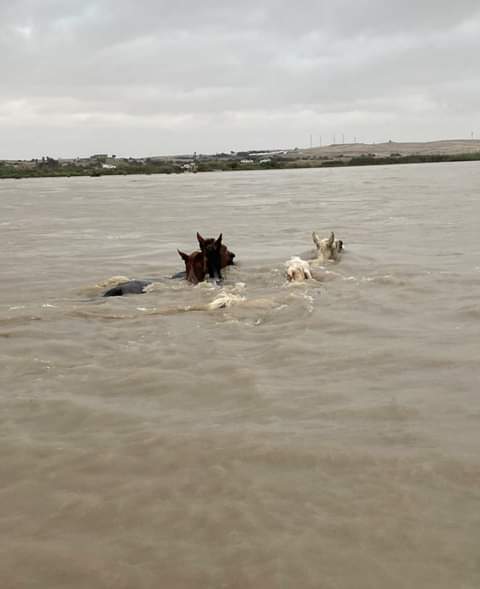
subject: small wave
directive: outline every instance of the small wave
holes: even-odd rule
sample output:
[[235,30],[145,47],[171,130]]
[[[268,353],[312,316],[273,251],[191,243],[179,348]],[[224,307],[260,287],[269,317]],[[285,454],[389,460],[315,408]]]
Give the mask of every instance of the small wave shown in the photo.
[[[368,276],[362,276],[360,280],[363,283],[371,283],[381,285],[404,286],[408,284],[406,280],[398,277],[392,274],[387,274]],[[409,285],[413,287],[412,283]]]
[[463,316],[464,318],[469,319],[479,320],[480,318],[480,307],[476,305],[474,306],[470,306],[464,307],[460,309],[459,314]]
[[98,288],[108,288],[116,286],[122,283],[127,282],[131,279],[130,278],[120,275],[116,275],[96,284],[95,287]]
[[41,321],[42,317],[37,316],[33,315],[22,315],[24,316],[19,316],[8,318],[0,318],[0,326],[13,326],[20,325],[34,321]]
[[241,303],[246,301],[246,297],[236,294],[230,293],[223,291],[212,301],[207,305],[208,309],[212,310],[230,307],[232,305]]

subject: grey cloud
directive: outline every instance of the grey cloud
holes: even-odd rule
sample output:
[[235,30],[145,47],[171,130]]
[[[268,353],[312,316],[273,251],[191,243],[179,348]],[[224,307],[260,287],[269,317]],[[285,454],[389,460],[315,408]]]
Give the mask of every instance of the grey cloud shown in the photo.
[[[109,144],[123,140],[114,150],[125,153],[153,149],[156,143],[148,128],[166,131],[162,152],[197,150],[221,150],[233,143],[238,147],[277,144],[292,146],[305,141],[310,132],[341,133],[347,126],[352,134],[368,134],[370,139],[382,139],[386,133],[400,139],[428,139],[480,129],[478,114],[478,76],[474,59],[480,48],[480,7],[476,1],[422,0],[413,5],[385,0],[355,0],[283,2],[246,2],[229,5],[218,0],[165,2],[116,0],[78,2],[19,0],[0,6],[0,53],[3,65],[0,92],[0,125],[11,144],[2,146],[0,157],[37,155],[26,145],[22,148],[19,138],[44,128],[53,130],[44,136],[46,152],[52,144],[69,156],[79,145],[72,140],[72,128],[91,151],[99,151],[95,137],[110,137]],[[11,145],[25,153],[10,153]]]

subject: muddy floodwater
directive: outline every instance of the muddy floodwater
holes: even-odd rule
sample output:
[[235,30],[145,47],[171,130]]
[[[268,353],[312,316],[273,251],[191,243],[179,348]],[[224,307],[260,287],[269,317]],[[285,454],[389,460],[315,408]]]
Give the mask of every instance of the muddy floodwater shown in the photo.
[[[8,180],[0,181],[0,575],[3,589],[479,589],[480,581],[480,163],[448,163],[386,167],[87,178]],[[197,230],[207,237],[222,236],[239,264],[226,270],[224,285],[193,285],[170,277],[183,267],[176,250],[194,251]],[[325,238],[332,229],[346,244],[342,260],[317,271],[318,280],[287,284],[284,264],[291,256],[311,254],[313,229]],[[149,293],[103,299],[102,295],[113,276],[152,280]],[[228,302],[224,306],[210,305],[221,296]]]

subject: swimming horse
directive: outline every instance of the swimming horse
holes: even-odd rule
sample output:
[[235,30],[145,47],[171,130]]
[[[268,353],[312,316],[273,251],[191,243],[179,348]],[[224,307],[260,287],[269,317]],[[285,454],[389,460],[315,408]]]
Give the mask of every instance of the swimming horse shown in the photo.
[[221,269],[228,265],[232,265],[235,257],[234,253],[229,251],[227,247],[222,242],[222,233],[217,239],[211,238],[204,238],[197,232],[197,237],[200,247],[200,251],[194,251],[189,255],[179,250],[177,250],[181,258],[184,260],[186,269],[186,279],[191,283],[196,284],[203,281],[207,275],[212,279],[218,282],[223,280]]
[[144,293],[147,287],[153,283],[150,281],[134,280],[130,280],[127,282],[123,282],[116,285],[108,290],[104,293],[103,297],[122,296],[128,294],[139,294]]
[[[194,284],[204,281],[207,275],[212,279],[218,281],[223,280],[221,269],[234,263],[235,254],[229,251],[227,247],[222,243],[222,233],[217,239],[211,238],[204,238],[197,232],[197,237],[200,247],[200,251],[195,251],[189,254],[177,250],[179,254],[185,262],[186,271],[181,277],[185,276],[186,280]],[[152,284],[152,281],[132,280],[115,285],[105,292],[103,297],[120,296],[128,294],[140,294],[145,292],[147,287]]]

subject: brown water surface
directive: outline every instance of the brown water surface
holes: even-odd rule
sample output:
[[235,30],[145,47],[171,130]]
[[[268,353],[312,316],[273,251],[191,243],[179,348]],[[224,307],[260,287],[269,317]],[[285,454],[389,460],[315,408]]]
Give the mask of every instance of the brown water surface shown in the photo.
[[[0,372],[0,572],[2,589],[298,588],[327,589],[477,589],[480,585],[480,402],[479,398],[480,246],[480,166],[477,162],[387,167],[160,176],[16,180],[0,182]],[[195,287],[169,277],[183,267],[175,249],[194,250],[196,230],[209,237],[223,232],[225,242],[237,254],[238,266],[227,270],[224,288],[205,283]],[[326,237],[332,228],[345,242],[346,253],[324,281],[286,285],[284,261],[311,249],[312,229]],[[153,279],[153,290],[143,295],[108,299],[100,297],[110,276]],[[210,311],[207,306],[221,294],[232,296],[231,306]]]

